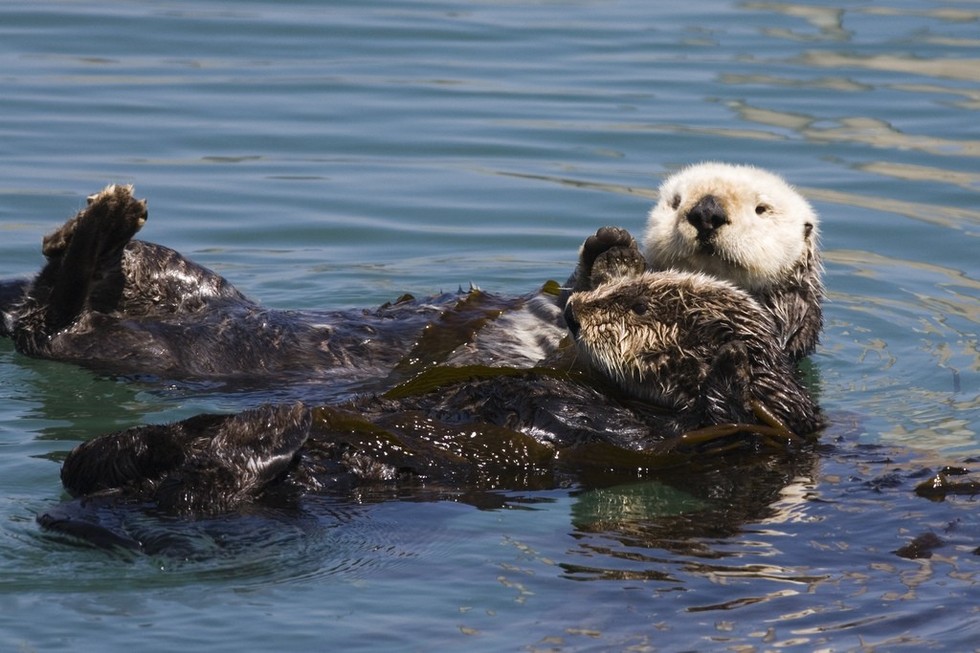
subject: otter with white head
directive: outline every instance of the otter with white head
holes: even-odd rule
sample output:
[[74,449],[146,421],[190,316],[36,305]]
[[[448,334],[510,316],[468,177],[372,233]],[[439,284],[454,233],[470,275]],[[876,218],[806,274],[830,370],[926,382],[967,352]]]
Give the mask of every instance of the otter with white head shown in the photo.
[[756,167],[709,162],[687,167],[665,180],[660,189],[660,200],[649,214],[644,241],[645,254],[650,269],[702,272],[730,282],[750,293],[772,317],[780,344],[793,360],[797,360],[811,353],[816,346],[822,325],[821,303],[824,296],[818,247],[818,217],[805,199],[779,176]]

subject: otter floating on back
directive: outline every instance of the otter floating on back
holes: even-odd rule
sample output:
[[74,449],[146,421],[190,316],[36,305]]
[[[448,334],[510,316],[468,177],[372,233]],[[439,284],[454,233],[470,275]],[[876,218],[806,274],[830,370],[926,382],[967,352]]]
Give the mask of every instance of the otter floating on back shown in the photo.
[[822,324],[821,303],[825,294],[821,279],[822,269],[818,249],[818,217],[808,202],[779,176],[756,167],[721,163],[702,163],[685,168],[666,179],[661,186],[659,200],[649,214],[644,240],[646,258],[651,270],[672,269],[705,273],[730,282],[750,293],[771,316],[785,351],[795,360],[810,354],[817,344]]
[[[0,335],[13,338],[19,351],[32,356],[75,362],[106,372],[177,379],[206,379],[370,378],[413,359],[417,367],[439,363],[531,366],[555,352],[564,334],[561,312],[564,300],[540,292],[510,299],[470,293],[388,304],[374,311],[285,311],[266,309],[247,298],[222,277],[165,247],[132,239],[147,218],[146,202],[135,200],[130,186],[111,186],[89,198],[89,205],[43,241],[47,264],[32,282],[17,281],[0,283]],[[782,347],[795,360],[813,351],[822,322],[816,216],[807,203],[777,176],[752,167],[702,163],[679,172],[663,183],[660,203],[651,211],[645,242],[649,268],[703,272],[731,282],[752,294],[772,317]],[[621,230],[601,230],[584,245],[579,266],[568,284],[572,290],[585,291],[614,277],[635,273],[636,255],[631,236]],[[433,352],[412,351],[434,325],[453,325],[455,342],[440,342]],[[603,259],[598,275],[590,269],[597,258]]]
[[[408,370],[407,381],[383,394],[311,409],[301,404],[261,407],[232,416],[200,416],[169,425],[139,427],[99,437],[74,449],[62,469],[63,484],[76,496],[98,496],[100,501],[147,501],[177,513],[221,512],[275,492],[341,492],[357,484],[440,483],[455,487],[546,487],[591,464],[656,468],[665,452],[696,451],[722,437],[736,438],[733,447],[752,443],[746,432],[792,439],[792,433],[809,434],[821,426],[819,411],[799,382],[766,311],[745,291],[703,275],[674,272],[642,274],[646,264],[631,236],[621,230],[603,229],[585,243],[566,309],[586,377],[555,364],[549,369],[432,368]],[[12,310],[5,326],[29,353],[92,363],[87,354],[103,355],[107,324],[137,344],[156,341],[162,328],[166,347],[188,346],[174,339],[182,334],[207,344],[211,326],[231,323],[239,329],[223,345],[230,354],[244,342],[274,363],[281,356],[289,365],[310,365],[309,343],[343,326],[353,313],[332,314],[339,322],[329,328],[296,314],[264,311],[219,277],[166,248],[129,239],[145,218],[145,209],[125,187],[110,187],[44,244],[49,263]],[[393,306],[353,319],[354,330],[388,323],[406,338],[419,338],[428,326],[457,314],[437,306],[405,325]],[[492,351],[499,335],[482,329],[494,306],[442,361],[451,365],[481,362],[479,336],[488,334]],[[39,518],[47,528],[98,539],[99,525],[79,524],[69,512]],[[560,321],[532,316],[529,329],[553,334]],[[53,301],[75,286],[83,291],[67,303]],[[379,351],[405,352],[379,336]],[[558,337],[550,337],[541,347],[558,349]],[[561,303],[548,303],[547,317]],[[523,336],[512,353],[522,353]]]

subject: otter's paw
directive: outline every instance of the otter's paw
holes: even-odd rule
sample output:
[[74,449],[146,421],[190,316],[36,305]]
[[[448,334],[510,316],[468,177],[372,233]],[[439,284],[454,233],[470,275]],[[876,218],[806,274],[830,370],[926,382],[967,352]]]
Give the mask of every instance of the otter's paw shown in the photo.
[[603,253],[614,248],[632,248],[637,249],[636,241],[627,230],[617,227],[608,226],[600,228],[594,235],[587,238],[582,246],[580,255],[579,264],[585,272],[589,272],[597,258]]
[[646,261],[641,252],[634,246],[632,247],[617,247],[604,251],[598,256],[593,264],[590,279],[592,287],[596,287],[602,284],[618,278],[641,275],[646,269]]
[[704,412],[708,416],[707,423],[717,424],[731,422],[755,422],[750,406],[752,379],[752,364],[748,349],[744,342],[737,340],[722,345],[714,354],[707,377],[702,381],[701,398],[705,403]]
[[47,258],[63,255],[77,235],[83,231],[86,241],[100,243],[103,249],[125,246],[144,224],[147,218],[147,205],[145,200],[138,200],[133,197],[133,187],[129,185],[110,185],[101,191],[87,198],[87,206],[57,230],[43,239],[42,252]]
[[615,278],[640,274],[645,270],[646,263],[635,240],[627,230],[616,227],[602,227],[582,244],[576,276],[576,290],[587,290]]

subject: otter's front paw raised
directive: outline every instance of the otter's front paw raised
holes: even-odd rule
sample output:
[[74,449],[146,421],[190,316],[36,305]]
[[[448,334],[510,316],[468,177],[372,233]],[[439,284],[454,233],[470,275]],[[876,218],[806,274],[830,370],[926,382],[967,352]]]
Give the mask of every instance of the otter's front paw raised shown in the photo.
[[641,275],[646,270],[646,261],[642,254],[635,246],[631,247],[617,247],[604,251],[598,256],[593,264],[590,279],[593,288],[618,278]]
[[588,290],[615,278],[640,274],[645,270],[646,262],[635,240],[629,232],[624,229],[616,227],[603,227],[585,241],[582,247],[576,277],[575,290]]

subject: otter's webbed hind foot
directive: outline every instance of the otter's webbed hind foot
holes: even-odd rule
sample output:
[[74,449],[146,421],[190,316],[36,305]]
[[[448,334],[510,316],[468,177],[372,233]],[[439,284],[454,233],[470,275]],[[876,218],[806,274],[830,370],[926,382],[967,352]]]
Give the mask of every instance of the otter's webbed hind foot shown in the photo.
[[61,471],[62,483],[75,496],[113,493],[121,501],[150,501],[166,512],[198,515],[225,512],[258,497],[264,488],[287,472],[309,436],[312,418],[309,409],[299,403],[291,405],[266,405],[234,415],[201,415],[171,424],[136,427],[98,437],[75,448],[66,458]]
[[111,245],[113,241],[124,246],[143,225],[147,217],[146,200],[136,200],[133,196],[133,187],[129,185],[119,185],[111,184],[98,193],[86,197],[87,206],[58,229],[44,237],[42,243],[42,253],[48,258],[63,256],[75,240],[75,235],[80,234],[79,239],[90,239],[94,233],[101,232],[104,238],[103,244]]
[[145,200],[134,199],[132,186],[110,185],[99,193],[88,198],[89,205],[61,228],[44,239],[42,249],[49,262],[42,275],[52,267],[49,315],[49,327],[60,328],[71,322],[81,309],[86,308],[105,312],[113,309],[121,296],[124,280],[121,267],[123,249],[147,220],[147,206]]
[[43,352],[45,338],[72,324],[84,310],[109,312],[115,308],[122,294],[125,281],[122,266],[123,250],[147,219],[146,201],[133,198],[132,186],[111,185],[88,199],[88,206],[43,240],[42,251],[47,258],[47,263],[32,283],[14,319],[16,323],[11,330],[21,351],[31,354]]

